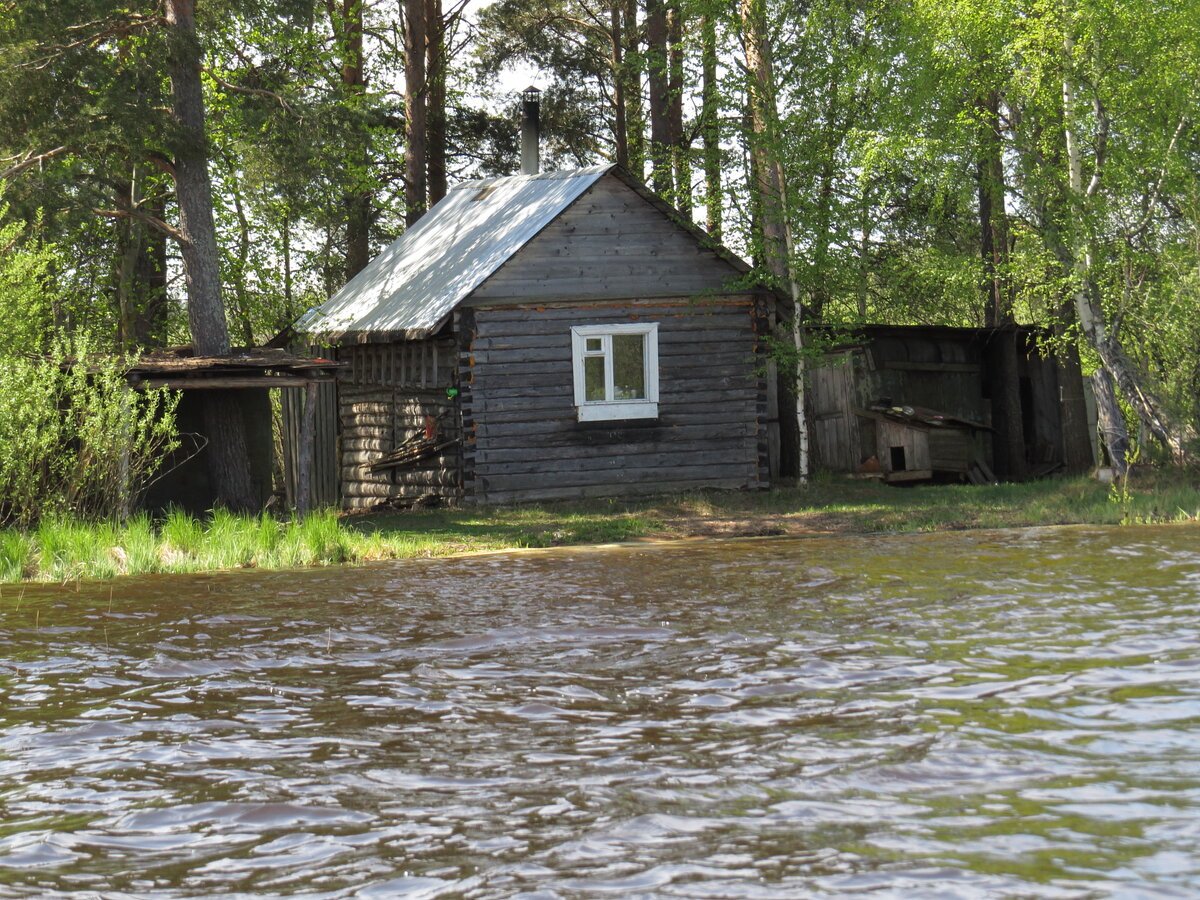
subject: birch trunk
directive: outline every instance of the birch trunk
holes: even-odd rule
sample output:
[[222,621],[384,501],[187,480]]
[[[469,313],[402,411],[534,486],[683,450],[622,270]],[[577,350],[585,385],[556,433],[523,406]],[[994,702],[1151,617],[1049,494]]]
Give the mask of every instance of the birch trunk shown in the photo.
[[1144,377],[1126,353],[1117,336],[1108,329],[1098,288],[1092,275],[1093,257],[1090,240],[1082,225],[1089,200],[1094,197],[1102,181],[1104,133],[1097,140],[1097,159],[1090,183],[1084,187],[1080,143],[1076,119],[1077,91],[1072,72],[1075,47],[1069,27],[1064,38],[1065,68],[1062,90],[1063,125],[1068,169],[1068,186],[1073,203],[1070,254],[1075,280],[1073,299],[1083,335],[1098,355],[1107,377],[1093,377],[1093,385],[1100,413],[1101,425],[1114,467],[1121,474],[1127,467],[1127,454],[1130,443],[1127,429],[1116,398],[1118,389],[1144,426],[1168,451],[1176,462],[1184,462],[1185,452],[1179,430],[1160,401],[1144,382]]
[[791,241],[785,180],[778,138],[778,118],[771,51],[767,38],[766,11],[763,0],[739,0],[749,84],[748,91],[751,120],[751,150],[755,164],[753,168],[757,176],[751,187],[760,200],[763,261],[778,286],[789,290],[793,303],[792,334],[797,356],[795,397],[798,434],[798,479],[806,482],[809,475],[809,436],[806,416],[803,320],[798,285],[790,271]]

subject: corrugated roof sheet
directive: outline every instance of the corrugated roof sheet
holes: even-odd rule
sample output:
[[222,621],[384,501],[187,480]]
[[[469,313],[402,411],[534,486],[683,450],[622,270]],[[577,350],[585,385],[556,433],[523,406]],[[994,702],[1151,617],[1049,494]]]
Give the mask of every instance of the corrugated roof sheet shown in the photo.
[[372,336],[422,338],[434,333],[456,306],[613,166],[605,165],[571,171],[506,177],[462,183],[456,186],[419,221],[385,249],[326,303],[307,312],[296,324],[299,332],[336,339],[372,332]]

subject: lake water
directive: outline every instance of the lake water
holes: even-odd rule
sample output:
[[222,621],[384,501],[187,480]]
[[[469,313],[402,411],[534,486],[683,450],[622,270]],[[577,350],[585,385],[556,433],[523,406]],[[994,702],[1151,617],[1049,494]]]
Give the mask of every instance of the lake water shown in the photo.
[[0,896],[168,897],[224,895],[546,897],[805,897],[867,892],[874,897],[1192,897],[1200,891],[1200,529],[1074,528],[889,537],[826,537],[561,551],[300,572],[144,579],[50,589],[5,587],[0,605]]

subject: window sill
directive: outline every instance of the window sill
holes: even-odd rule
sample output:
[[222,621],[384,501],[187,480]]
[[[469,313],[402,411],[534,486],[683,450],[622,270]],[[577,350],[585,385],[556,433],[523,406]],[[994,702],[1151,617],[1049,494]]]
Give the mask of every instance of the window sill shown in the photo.
[[627,401],[625,402],[594,402],[581,405],[577,407],[578,422],[592,421],[603,421],[641,419],[654,419],[658,417],[658,403],[654,401]]

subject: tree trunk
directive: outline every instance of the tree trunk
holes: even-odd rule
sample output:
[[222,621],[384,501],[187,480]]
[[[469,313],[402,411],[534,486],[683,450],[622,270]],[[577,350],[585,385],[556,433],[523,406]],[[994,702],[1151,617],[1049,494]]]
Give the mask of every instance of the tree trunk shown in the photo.
[[[833,274],[830,270],[830,253],[833,198],[834,163],[832,154],[823,160],[817,195],[817,205],[812,248],[813,277],[809,288],[810,306],[808,312],[814,322],[821,322],[830,297],[830,284]],[[863,236],[867,237],[870,231],[864,228]]]
[[674,194],[671,201],[690,222],[692,216],[692,200],[690,142],[684,129],[683,106],[684,84],[683,10],[680,0],[670,0],[667,14],[669,47],[668,52],[668,121],[670,137],[674,188]]
[[427,88],[425,67],[427,32],[425,0],[404,0],[405,26],[405,108],[406,152],[405,185],[406,223],[411,228],[426,212],[427,185]]
[[[372,200],[370,191],[363,182],[369,167],[369,149],[365,125],[356,118],[350,138],[349,179],[343,201],[346,222],[345,279],[350,280],[370,262],[370,226],[372,215]],[[343,88],[358,112],[366,90],[365,63],[363,36],[363,0],[342,0],[338,20],[332,23],[335,33],[339,35],[338,43],[342,60],[341,77]]]
[[1006,184],[1000,128],[1000,99],[998,91],[990,91],[976,102],[980,117],[980,156],[977,167],[980,231],[980,248],[983,267],[982,288],[984,296],[984,321],[989,328],[1012,323],[1014,298],[1009,261],[1009,224],[1006,206]]
[[758,196],[761,215],[762,257],[777,286],[790,292],[794,307],[792,335],[797,353],[796,380],[796,421],[798,432],[797,477],[804,482],[809,476],[809,435],[806,412],[804,360],[804,334],[798,286],[791,272],[790,262],[791,246],[786,190],[778,134],[778,115],[771,53],[767,38],[766,6],[764,0],[739,0],[748,76],[747,92],[751,118],[750,140],[755,178],[750,191]]
[[623,45],[623,89],[628,151],[628,166],[630,171],[640,181],[645,181],[645,113],[642,100],[642,62],[640,47],[637,0],[625,0],[621,7]]
[[614,2],[610,11],[611,64],[613,75],[614,132],[615,148],[615,160],[617,165],[629,171],[629,147],[626,111],[623,35],[622,30],[622,18],[620,5]]
[[995,473],[1002,481],[1022,481],[1027,473],[1023,417],[1020,390],[1019,361],[1016,329],[1004,328],[991,332],[986,350],[986,371],[991,400]]
[[667,40],[668,31],[665,0],[647,0],[646,25],[646,56],[648,76],[651,129],[650,153],[651,183],[654,190],[670,202],[674,195],[674,180],[672,157],[669,100],[670,91]]
[[1074,54],[1074,41],[1069,32],[1064,40],[1065,70],[1062,89],[1063,129],[1066,148],[1069,192],[1074,202],[1071,232],[1073,236],[1070,253],[1074,266],[1075,286],[1074,301],[1082,332],[1099,356],[1107,377],[1093,378],[1098,407],[1102,407],[1101,422],[1114,466],[1120,473],[1127,468],[1126,454],[1130,445],[1127,431],[1114,395],[1108,396],[1115,388],[1119,389],[1143,425],[1168,451],[1176,462],[1184,461],[1185,452],[1179,430],[1162,403],[1147,386],[1143,375],[1125,352],[1118,338],[1108,329],[1098,287],[1092,276],[1093,254],[1086,232],[1078,223],[1100,182],[1100,161],[1088,187],[1084,188],[1079,136],[1076,129],[1076,90],[1070,67]]
[[427,36],[427,64],[428,94],[426,106],[427,110],[427,161],[429,203],[431,207],[445,197],[448,190],[447,167],[446,73],[445,24],[441,0],[427,0],[426,6]]
[[717,40],[715,19],[711,12],[705,14],[701,22],[702,42],[702,132],[705,187],[705,208],[707,229],[715,239],[720,240],[722,228],[723,206],[720,136],[720,109],[717,78]]
[[242,337],[245,347],[254,346],[253,326],[249,313],[249,302],[247,278],[251,245],[250,228],[239,193],[235,188],[231,192],[238,224],[238,247],[237,264],[234,271],[235,319],[242,332]]
[[1068,341],[1064,324],[1072,318],[1072,310],[1068,307],[1053,326],[1059,349],[1055,353],[1055,358],[1058,363],[1060,384],[1060,415],[1063,439],[1063,460],[1067,474],[1077,474],[1087,472],[1094,464],[1092,453],[1092,439],[1087,418],[1081,367],[1078,350],[1073,340]]
[[[230,350],[227,322],[222,302],[217,243],[213,219],[211,184],[207,168],[207,149],[200,65],[200,50],[195,31],[193,0],[165,0],[166,18],[172,34],[169,63],[174,115],[181,131],[174,166],[185,279],[187,288],[189,326],[195,353],[200,356],[226,356]],[[205,422],[210,444],[208,450],[209,467],[217,502],[236,510],[248,510],[254,506],[243,420],[235,404],[222,403],[219,396],[206,397]]]

